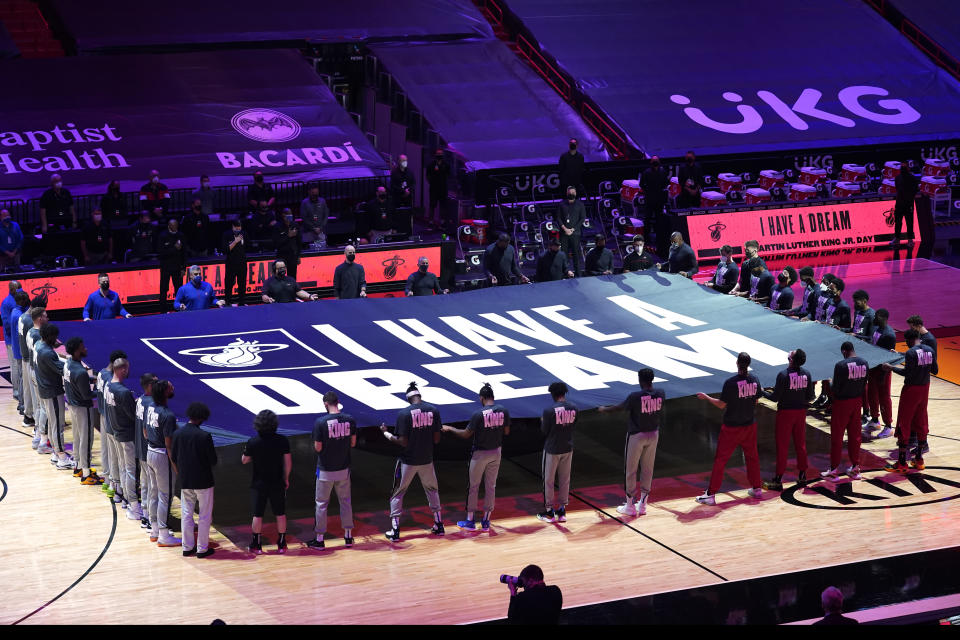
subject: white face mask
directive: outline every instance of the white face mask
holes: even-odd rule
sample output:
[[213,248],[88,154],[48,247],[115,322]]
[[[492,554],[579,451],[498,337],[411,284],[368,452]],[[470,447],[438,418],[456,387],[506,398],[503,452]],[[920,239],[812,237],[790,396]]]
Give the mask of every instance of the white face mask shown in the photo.
[[155,184],[159,182],[159,180],[158,176],[153,176],[151,179],[151,183]]
[[54,188],[58,189],[62,188],[62,182],[58,182],[60,181],[53,183]]
[[404,169],[407,168],[408,163],[406,162],[408,161],[401,161],[400,166],[400,167]]

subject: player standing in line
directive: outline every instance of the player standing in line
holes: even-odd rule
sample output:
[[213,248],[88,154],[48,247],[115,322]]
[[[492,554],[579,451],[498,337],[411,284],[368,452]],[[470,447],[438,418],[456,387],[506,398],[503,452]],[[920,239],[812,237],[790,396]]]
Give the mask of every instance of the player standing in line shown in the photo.
[[151,489],[150,484],[150,475],[147,460],[148,446],[145,434],[145,427],[146,407],[154,403],[151,396],[152,390],[152,385],[158,380],[157,376],[151,373],[145,373],[140,376],[140,383],[143,393],[135,402],[135,415],[134,438],[136,453],[136,460],[138,484],[138,497],[142,506],[141,526],[146,529],[152,535],[152,527],[149,517],[149,509],[145,507],[148,501]]
[[178,427],[175,415],[167,406],[169,399],[174,398],[174,385],[168,380],[154,380],[151,386],[151,396],[149,404],[145,402],[144,433],[147,444],[147,466],[150,477],[146,511],[151,525],[150,534],[150,542],[157,542],[159,547],[173,547],[181,545],[181,539],[175,537],[171,534],[168,522],[170,505],[172,501],[176,470],[170,456],[173,436]]
[[[928,346],[933,350],[935,360],[938,360],[938,350],[937,341],[935,337],[924,325],[922,318],[918,315],[914,315],[906,319],[909,327],[918,331],[920,342]],[[929,445],[926,443],[917,450],[921,456],[929,451]],[[916,430],[914,430],[913,435],[911,439],[910,446],[914,446],[916,442],[912,441],[916,438]],[[929,432],[929,424],[926,424],[927,430]]]
[[406,395],[409,405],[398,412],[394,435],[389,432],[386,424],[381,424],[381,429],[386,439],[404,448],[397,461],[394,476],[394,487],[390,502],[391,529],[385,535],[389,541],[400,540],[399,523],[402,513],[404,496],[415,475],[419,477],[434,517],[434,524],[430,532],[438,536],[444,535],[437,479],[433,463],[433,447],[440,442],[442,425],[439,411],[431,405],[422,401],[420,393],[415,382],[409,385]]
[[277,553],[284,553],[287,549],[286,534],[285,493],[289,486],[289,478],[292,468],[292,457],[288,440],[285,436],[277,434],[278,420],[276,413],[269,410],[263,410],[255,417],[253,425],[258,434],[247,441],[241,459],[242,464],[253,463],[253,469],[251,485],[252,517],[252,540],[248,549],[255,554],[262,554],[262,522],[267,502],[271,502],[271,508],[276,519],[278,532]]
[[802,485],[807,482],[806,473],[808,466],[805,437],[807,408],[815,396],[815,382],[809,371],[803,368],[806,360],[806,355],[802,348],[789,352],[787,368],[778,373],[775,386],[772,393],[763,392],[764,397],[778,404],[775,428],[776,438],[776,471],[773,480],[763,482],[762,488],[782,492],[782,478],[786,469],[789,441],[793,440],[797,458],[798,476],[798,484]]
[[738,446],[742,448],[746,462],[748,478],[752,486],[748,492],[751,497],[759,498],[762,494],[762,483],[757,445],[757,426],[755,416],[755,409],[762,392],[758,378],[749,372],[751,358],[746,352],[740,352],[737,358],[738,373],[724,381],[720,399],[715,399],[703,393],[696,394],[699,399],[707,401],[724,411],[717,446],[716,454],[708,488],[704,494],[696,498],[697,503],[715,505],[715,496],[721,485],[725,466],[730,457]]
[[64,436],[65,424],[65,411],[63,377],[64,364],[54,349],[57,344],[60,329],[51,323],[43,323],[39,332],[41,340],[35,345],[35,355],[36,371],[39,395],[47,416],[48,434],[57,458],[56,468],[74,470],[75,464],[73,458],[66,453]]
[[[653,388],[654,372],[649,367],[638,370],[638,377],[641,391],[632,392],[623,403],[615,406],[603,406],[598,409],[602,413],[627,409],[629,413],[624,455],[625,471],[625,503],[617,508],[618,513],[629,516],[645,515],[648,498],[651,491],[654,466],[665,393],[661,390]],[[639,463],[640,475],[640,493],[638,501],[636,490]]]
[[56,464],[59,460],[50,440],[48,432],[48,420],[44,404],[39,394],[36,355],[36,348],[40,340],[39,329],[49,321],[45,309],[46,299],[37,297],[29,311],[29,323],[23,323],[24,338],[28,363],[29,376],[31,391],[35,406],[35,419],[37,430],[40,436],[37,452],[42,455],[51,454],[51,463]]
[[[883,439],[893,435],[892,421],[891,373],[884,370],[882,366],[877,366],[868,371],[867,393],[871,416],[870,421],[865,425],[863,433],[866,439]],[[868,342],[876,346],[891,351],[895,351],[896,341],[896,333],[888,324],[889,314],[888,309],[882,308],[875,311],[873,322],[873,330]],[[880,426],[879,420],[882,416],[883,422],[883,429],[874,436],[870,434]]]
[[[545,522],[566,522],[566,507],[569,502],[569,496],[573,448],[573,434],[579,411],[577,407],[565,399],[569,389],[563,381],[555,381],[549,386],[548,390],[554,402],[552,406],[544,410],[541,419],[541,431],[545,438],[542,461],[543,493],[545,510],[537,514],[538,519]],[[555,495],[555,480],[559,485],[559,493]]]
[[[194,402],[187,407],[188,422],[182,428],[178,428],[171,439],[170,458],[180,478],[181,489],[182,533],[182,556],[187,557],[207,558],[215,553],[215,549],[210,545],[209,538],[214,502],[214,479],[213,468],[219,461],[211,434],[199,428],[210,416],[210,410],[204,403]],[[195,511],[199,514],[195,538],[193,515]]]
[[831,418],[831,444],[830,469],[821,473],[823,478],[836,478],[841,474],[840,465],[842,457],[843,439],[846,432],[850,465],[845,473],[853,480],[860,479],[859,455],[862,435],[860,417],[861,400],[867,380],[868,362],[857,356],[853,344],[846,340],[841,346],[842,359],[835,364],[832,382],[834,397]]
[[324,548],[324,538],[327,528],[327,512],[330,501],[331,491],[335,489],[340,510],[340,518],[344,533],[344,543],[346,547],[352,547],[354,541],[352,536],[353,522],[350,469],[351,461],[351,449],[356,446],[357,434],[356,420],[351,416],[341,412],[338,395],[333,391],[329,391],[324,394],[323,399],[327,413],[317,418],[313,431],[314,448],[317,453],[315,500],[315,539],[307,542],[308,547],[319,549]]
[[88,354],[82,339],[74,336],[66,342],[66,352],[70,356],[64,366],[64,385],[67,401],[72,417],[73,449],[77,469],[80,473],[81,484],[90,486],[101,485],[103,481],[92,468],[92,449],[96,419],[93,403],[94,394],[88,371],[82,360]]
[[136,491],[137,477],[136,449],[134,437],[136,419],[134,395],[124,384],[130,373],[129,362],[125,359],[119,359],[113,362],[113,376],[110,382],[105,385],[104,395],[108,420],[112,429],[118,455],[118,464],[124,496],[127,502],[127,519],[140,521],[143,516]]
[[101,467],[105,474],[104,492],[116,503],[121,503],[123,499],[119,468],[119,455],[113,435],[113,431],[107,418],[106,405],[103,392],[107,384],[113,379],[113,362],[119,359],[126,359],[126,353],[120,350],[116,350],[110,353],[108,366],[98,372],[95,383],[97,396],[97,404],[100,417],[101,443]]
[[914,451],[915,457],[910,463],[909,467],[919,471],[925,468],[922,455],[926,443],[928,432],[927,406],[929,393],[930,375],[939,373],[936,352],[927,344],[922,344],[918,330],[910,328],[904,335],[908,349],[904,356],[905,367],[895,367],[887,363],[882,364],[884,370],[904,376],[904,382],[899,403],[897,419],[898,435],[898,459],[896,464],[885,467],[886,471],[903,473],[907,471],[906,457],[911,433],[916,430],[918,445]]
[[478,393],[482,408],[474,413],[465,429],[457,429],[448,425],[443,425],[442,430],[464,438],[473,437],[468,473],[468,491],[466,505],[466,519],[456,523],[459,528],[471,531],[475,530],[475,512],[478,506],[481,479],[484,484],[484,508],[481,524],[481,531],[490,531],[490,517],[494,508],[497,479],[501,461],[501,448],[503,437],[510,433],[510,416],[508,410],[495,402],[493,390],[489,383],[485,383]]

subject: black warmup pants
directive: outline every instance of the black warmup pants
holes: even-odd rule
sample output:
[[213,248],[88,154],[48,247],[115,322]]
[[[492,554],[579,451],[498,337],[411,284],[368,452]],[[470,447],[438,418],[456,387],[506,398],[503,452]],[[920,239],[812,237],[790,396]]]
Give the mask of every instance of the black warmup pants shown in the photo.
[[247,271],[247,266],[246,262],[240,263],[233,263],[227,262],[225,266],[224,293],[224,300],[226,305],[231,305],[234,299],[233,295],[234,285],[237,289],[237,301],[239,305],[245,304],[245,295]]

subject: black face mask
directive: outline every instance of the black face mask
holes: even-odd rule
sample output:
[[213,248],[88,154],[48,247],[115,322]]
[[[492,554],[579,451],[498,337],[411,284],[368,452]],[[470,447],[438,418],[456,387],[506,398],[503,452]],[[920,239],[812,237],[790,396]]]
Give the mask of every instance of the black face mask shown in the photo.
[[242,229],[233,229],[233,232],[235,236],[239,236],[242,232]]
[[419,271],[422,273],[426,273],[428,270],[428,265],[419,265]]
[[651,167],[655,169],[658,169],[660,166],[660,162],[658,161],[656,162],[651,163]]
[[382,202],[386,200],[386,194],[378,194],[377,199]]
[[355,259],[355,254],[347,254],[346,257],[347,261],[352,263]]
[[278,275],[278,277],[285,277],[287,274],[287,270],[285,269],[278,269],[277,273]]
[[104,291],[108,291],[109,289],[109,282],[105,282],[107,283],[102,283],[100,284],[100,288]]
[[577,145],[575,144],[571,144],[570,143],[569,148],[572,151],[576,151],[577,147]]

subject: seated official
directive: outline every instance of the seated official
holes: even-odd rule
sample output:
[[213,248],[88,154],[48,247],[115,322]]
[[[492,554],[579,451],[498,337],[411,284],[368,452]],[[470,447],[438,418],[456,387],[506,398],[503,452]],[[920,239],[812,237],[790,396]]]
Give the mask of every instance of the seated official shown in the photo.
[[188,281],[177,290],[173,308],[180,311],[192,311],[224,306],[224,301],[216,298],[213,287],[201,277],[201,268],[197,265],[192,265],[188,271]]
[[657,257],[645,249],[644,237],[638,234],[633,237],[632,242],[633,251],[624,258],[623,267],[623,273],[631,272],[644,271],[653,268],[657,263]]
[[595,238],[595,247],[588,252],[585,259],[585,271],[586,275],[594,276],[601,275],[611,275],[613,272],[613,255],[611,251],[606,248],[606,237],[602,234],[597,234]]
[[674,232],[670,237],[670,243],[669,256],[667,261],[657,265],[658,270],[678,274],[686,278],[690,278],[699,271],[696,256],[692,248],[684,242],[681,232]]
[[562,591],[555,585],[545,585],[543,571],[536,565],[528,565],[521,572],[517,581],[507,581],[511,593],[508,611],[508,621],[513,624],[532,625],[554,625],[558,624],[559,615],[562,608]]
[[429,262],[427,256],[421,256],[418,260],[418,270],[408,276],[406,283],[405,290],[406,296],[424,296],[446,294],[450,291],[441,288],[438,277],[429,271]]
[[122,305],[118,293],[111,291],[108,273],[100,273],[98,277],[99,289],[89,295],[83,310],[83,321],[113,319],[119,317],[129,318],[133,315],[128,313]]
[[548,245],[548,250],[543,253],[538,259],[536,269],[535,278],[537,282],[556,281],[565,278],[573,278],[575,275],[570,267],[566,253],[560,250],[561,244],[558,238],[552,238]]
[[304,291],[294,279],[287,275],[287,268],[284,260],[275,260],[271,268],[273,275],[264,282],[261,299],[265,303],[290,303],[298,299],[303,300],[317,300],[318,296]]

